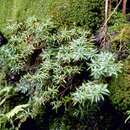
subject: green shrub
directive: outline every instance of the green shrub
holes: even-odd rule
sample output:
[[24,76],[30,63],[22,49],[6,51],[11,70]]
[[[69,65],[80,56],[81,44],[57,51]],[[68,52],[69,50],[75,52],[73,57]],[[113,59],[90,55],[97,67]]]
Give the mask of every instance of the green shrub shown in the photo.
[[88,65],[91,67],[89,67],[91,70],[91,74],[94,78],[95,79],[100,79],[102,77],[112,77],[112,75],[117,77],[119,71],[120,73],[121,71],[121,64],[118,64],[118,66],[116,62],[115,64],[115,59],[114,54],[113,54],[109,52],[102,52],[98,54],[93,58],[92,57],[92,62]]
[[112,15],[112,16],[110,20],[108,22],[108,26],[110,27],[114,25],[118,25],[117,26],[123,23],[127,23],[126,16],[123,16],[122,12],[118,12],[120,11],[116,12]]
[[127,58],[128,54],[129,54],[129,50],[130,46],[129,47],[130,40],[130,36],[129,38],[130,32],[130,25],[128,21],[127,22],[126,17],[122,16],[122,14],[120,13],[116,13],[112,18],[110,22],[110,26],[108,28],[108,33],[110,37],[109,36],[110,40],[109,38],[110,41],[108,42],[111,42],[111,50],[115,53],[116,53],[119,60],[124,59],[122,58]]
[[48,5],[50,2],[51,4],[53,0],[38,0],[40,1],[34,0],[1,0],[0,3],[0,10],[1,8],[0,16],[1,20],[0,18],[0,27],[4,25],[2,24],[8,23],[8,21],[17,21],[25,19],[29,17],[30,16],[34,15],[41,19],[45,18],[47,16],[48,12]]
[[0,20],[0,27],[5,23],[9,21],[23,20],[24,19],[30,16],[34,15],[41,19],[51,15],[56,21],[62,25],[64,24],[68,25],[77,24],[75,25],[85,26],[88,30],[88,28],[93,30],[94,32],[99,27],[103,20],[104,14],[103,8],[104,6],[104,2],[101,0],[38,0],[40,1],[34,0],[18,0],[20,1],[14,0],[9,0],[11,1],[5,0],[1,0],[0,2],[0,6],[1,10],[0,15],[1,19]]
[[99,27],[103,21],[103,13],[104,13],[103,9],[104,5],[104,1],[100,0],[55,0],[50,6],[50,15],[52,15],[54,20],[61,24],[62,25],[74,25],[85,26],[86,29],[90,29],[91,30],[96,31],[97,27],[98,29]]
[[119,110],[124,111],[122,112],[126,112],[126,110],[129,110],[130,106],[130,79],[129,81],[130,77],[130,73],[129,75],[130,70],[130,66],[129,63],[130,63],[129,61],[125,61],[124,65],[123,66],[123,70],[122,74],[119,75],[118,78],[117,78],[112,81],[110,87],[109,85],[109,89],[111,93],[110,98],[114,107]]
[[[0,64],[1,68],[0,75],[1,75],[0,82],[0,120],[3,120],[0,123],[1,130],[8,121],[13,128],[17,130],[21,125],[24,122],[29,118],[37,119],[40,114],[45,112],[47,105],[49,105],[53,113],[57,114],[61,108],[64,114],[78,120],[82,119],[89,114],[91,110],[95,111],[97,102],[104,100],[103,96],[109,94],[109,90],[107,89],[107,85],[100,79],[105,78],[107,75],[112,76],[116,75],[119,71],[119,64],[115,62],[113,54],[106,52],[97,52],[96,48],[91,41],[90,36],[90,32],[86,31],[81,28],[77,27],[70,29],[64,28],[60,28],[49,19],[41,21],[37,20],[34,16],[25,21],[9,25],[3,30],[8,38],[8,43],[0,47]],[[90,75],[93,73],[93,69],[91,67],[95,63],[97,64],[99,60],[104,61],[105,66],[103,66],[106,69],[103,69],[101,64],[98,69],[99,69],[103,75],[99,75],[98,80],[95,81],[94,75]],[[110,57],[110,63],[108,60],[104,60],[103,55]],[[110,73],[111,67],[113,67],[113,72],[115,73]],[[94,72],[98,74],[98,71]],[[64,127],[64,124],[61,125]]]

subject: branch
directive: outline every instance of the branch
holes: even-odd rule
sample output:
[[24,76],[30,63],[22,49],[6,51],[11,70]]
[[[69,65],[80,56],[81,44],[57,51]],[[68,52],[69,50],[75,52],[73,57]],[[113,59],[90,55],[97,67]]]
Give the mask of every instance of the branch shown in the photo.
[[101,30],[102,32],[103,30],[112,16],[117,10],[120,5],[122,1],[122,0],[119,1],[119,2],[113,11],[109,16],[107,19],[106,21],[105,19],[105,22]]

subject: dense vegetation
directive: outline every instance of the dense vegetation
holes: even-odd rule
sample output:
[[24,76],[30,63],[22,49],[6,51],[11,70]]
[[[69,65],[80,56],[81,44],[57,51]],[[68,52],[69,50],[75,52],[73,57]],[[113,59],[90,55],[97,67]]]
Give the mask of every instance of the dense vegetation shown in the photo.
[[85,25],[86,28],[90,27],[94,29],[99,28],[100,25],[103,19],[104,12],[103,9],[104,2],[102,0],[98,1],[100,0],[39,0],[39,2],[36,1],[38,0],[29,1],[31,0],[9,0],[11,1],[5,0],[1,0],[0,3],[0,7],[2,11],[0,13],[0,17],[3,19],[0,19],[0,26],[1,26],[6,22],[11,21],[22,20],[28,18],[28,16],[36,15],[39,19],[43,19],[49,15],[50,16],[61,25],[70,25],[74,24],[82,26]]
[[[2,1],[0,6],[3,11],[7,9],[4,15],[0,13],[1,20],[0,47],[0,130],[81,130],[125,130],[125,119],[127,124],[129,124],[130,91],[130,69],[129,46],[130,40],[129,36],[130,32],[130,24],[128,20],[129,16],[125,17],[120,12],[115,12],[107,24],[108,28],[107,33],[104,34],[100,28],[103,23],[104,11],[105,3],[101,0],[51,0],[29,1],[19,0],[21,1],[14,0],[10,1]],[[10,10],[12,14],[9,14]],[[126,111],[128,115],[126,117]],[[36,15],[36,17],[31,15]]]

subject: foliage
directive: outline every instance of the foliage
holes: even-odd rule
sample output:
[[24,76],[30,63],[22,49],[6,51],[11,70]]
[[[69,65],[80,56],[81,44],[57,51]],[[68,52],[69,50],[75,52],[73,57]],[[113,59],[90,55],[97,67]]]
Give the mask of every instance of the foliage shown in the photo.
[[52,15],[54,20],[61,24],[62,25],[71,25],[76,24],[74,25],[84,26],[88,29],[95,31],[100,25],[103,21],[103,14],[104,2],[101,0],[66,0],[55,0],[50,6],[50,15]]
[[[0,48],[0,60],[1,68],[0,75],[4,75],[0,80],[0,84],[5,87],[6,86],[8,87],[0,90],[1,97],[1,101],[3,100],[4,109],[0,107],[0,111],[2,115],[0,118],[5,125],[8,120],[11,120],[10,124],[15,124],[14,129],[19,129],[23,122],[24,122],[31,116],[35,120],[39,114],[44,113],[48,105],[52,112],[56,114],[58,113],[60,109],[63,109],[63,114],[72,113],[69,115],[83,115],[86,113],[88,114],[90,110],[94,109],[97,102],[104,100],[103,96],[109,94],[109,90],[107,88],[107,84],[104,84],[104,81],[98,80],[95,81],[95,75],[98,75],[98,79],[108,76],[113,76],[120,72],[120,67],[119,63],[116,63],[113,54],[106,52],[102,52],[98,53],[96,48],[91,41],[91,36],[89,32],[77,27],[73,28],[60,28],[49,19],[42,21],[37,20],[34,16],[25,21],[8,26],[4,31],[8,39],[8,43]],[[96,66],[96,65],[101,67],[100,72],[93,70],[93,65]],[[15,104],[11,105],[16,95],[20,98]],[[104,59],[103,55],[107,57],[109,59]],[[7,98],[8,96],[8,100],[4,100]],[[4,124],[2,127],[6,127]],[[114,72],[109,72],[112,70]]]
[[[102,8],[104,7],[103,5],[103,1],[101,0],[78,0],[38,0],[40,1],[34,0],[18,0],[20,1],[14,0],[9,0],[11,1],[5,0],[1,0],[0,3],[0,7],[2,11],[0,13],[0,18],[1,16],[0,23],[0,28],[6,23],[9,21],[19,21],[25,19],[29,16],[35,15],[36,16],[41,19],[43,19],[51,15],[52,16],[53,15],[56,20],[61,23],[65,23],[68,24],[74,23],[82,25],[86,25],[86,27],[91,27],[89,28],[97,29],[94,27],[99,27],[103,19],[103,13]],[[101,16],[102,18],[99,17]]]
[[119,12],[114,15],[118,18],[114,18],[110,21],[113,21],[108,28],[108,32],[109,36],[110,37],[109,42],[111,42],[111,47],[113,52],[117,53],[118,57],[119,60],[127,57],[129,53],[129,47],[130,37],[129,39],[130,31],[129,23],[126,18],[127,17],[122,16],[122,14],[120,14]]
[[129,64],[129,60],[127,60],[129,59],[125,60],[123,67],[122,67],[123,69],[121,74],[119,74],[118,78],[112,80],[112,82],[110,84],[109,89],[111,93],[111,94],[110,98],[114,107],[119,110],[124,112],[128,110],[130,106],[130,99],[129,101],[130,97],[129,99],[130,95],[129,97],[130,91],[130,79],[129,81],[130,77],[129,73],[130,69]]
[[109,95],[109,90],[108,92],[107,85],[105,84],[95,84],[91,82],[87,82],[89,83],[83,83],[81,87],[77,89],[78,90],[74,93],[72,95],[74,103],[74,104],[81,103],[84,107],[84,104],[86,100],[90,100],[93,104],[94,100],[96,102],[103,100],[104,100],[103,94],[104,95]]
[[52,0],[38,0],[40,1],[34,0],[18,0],[20,1],[14,0],[9,0],[11,1],[5,0],[1,0],[0,3],[0,7],[2,11],[0,13],[0,28],[4,26],[5,24],[6,23],[10,21],[15,21],[19,20],[18,21],[28,18],[28,16],[30,16],[34,15],[41,19],[45,18],[46,16],[47,18],[48,12],[48,5],[54,1]]
[[119,71],[120,73],[121,71],[121,64],[118,64],[118,66],[116,62],[115,64],[115,59],[113,54],[109,52],[102,52],[98,54],[93,58],[90,60],[92,61],[89,65],[89,66],[91,70],[91,75],[95,78],[93,79],[98,79],[102,77],[111,77],[112,75],[117,77]]
[[125,123],[130,119],[130,111],[128,109],[127,113],[128,117],[126,118]]
[[[19,105],[14,108],[9,112],[4,115],[1,114],[0,117],[0,128],[5,128],[7,122],[10,122],[12,124],[12,128],[17,129],[19,129],[20,125],[27,120],[28,116],[31,116],[27,109],[29,106],[29,104],[25,104],[23,105]],[[18,120],[19,121],[18,126],[18,128],[12,123]]]
[[111,18],[108,24],[109,27],[112,27],[113,25],[118,27],[118,25],[120,25],[122,23],[127,23],[126,18],[126,17],[121,14],[123,13],[118,11],[114,13]]

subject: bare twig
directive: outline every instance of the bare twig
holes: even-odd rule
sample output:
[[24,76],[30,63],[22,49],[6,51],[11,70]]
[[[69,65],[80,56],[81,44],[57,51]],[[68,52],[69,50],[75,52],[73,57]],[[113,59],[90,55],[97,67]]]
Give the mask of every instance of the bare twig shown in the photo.
[[122,2],[122,0],[119,1],[119,2],[109,16],[108,15],[108,6],[109,2],[108,4],[109,0],[106,0],[105,5],[105,20],[104,24],[101,29],[100,33],[102,34],[102,40],[100,46],[102,49],[109,49],[110,47],[109,43],[107,41],[107,26],[108,22],[111,18],[112,16],[116,11]]
[[103,31],[108,22],[111,18],[114,13],[116,12],[122,1],[122,0],[119,1],[119,2],[112,12],[109,16],[105,21],[104,25],[102,26],[102,30],[100,31]]

